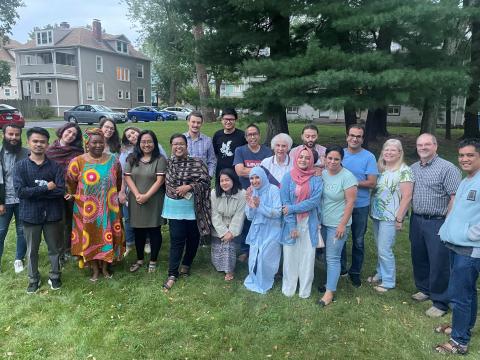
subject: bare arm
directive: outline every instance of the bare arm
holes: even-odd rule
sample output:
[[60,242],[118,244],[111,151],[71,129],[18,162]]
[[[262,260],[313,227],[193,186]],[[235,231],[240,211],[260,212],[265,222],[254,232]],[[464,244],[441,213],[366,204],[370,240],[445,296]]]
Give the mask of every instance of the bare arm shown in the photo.
[[345,233],[346,229],[346,225],[351,217],[357,193],[357,186],[353,186],[344,190],[345,200],[345,204],[346,202],[344,213],[336,230],[336,234],[335,236],[337,239],[343,237]]
[[453,195],[450,195],[450,200],[448,204],[447,210],[447,214],[446,214],[447,216],[450,212],[452,208],[454,202],[455,196],[455,194],[451,194]]
[[375,175],[369,175],[371,174],[367,175],[367,179],[362,181],[359,181],[358,183],[358,187],[362,188],[366,188],[371,189],[375,188],[377,180],[377,176]]
[[401,230],[402,228],[405,215],[409,207],[412,198],[413,188],[413,182],[401,182],[400,185],[400,189],[401,197],[400,204],[395,217],[395,226],[397,230]]
[[235,165],[235,170],[238,176],[243,177],[248,177],[251,171],[251,168],[248,168],[243,165],[245,164],[240,164],[242,163]]

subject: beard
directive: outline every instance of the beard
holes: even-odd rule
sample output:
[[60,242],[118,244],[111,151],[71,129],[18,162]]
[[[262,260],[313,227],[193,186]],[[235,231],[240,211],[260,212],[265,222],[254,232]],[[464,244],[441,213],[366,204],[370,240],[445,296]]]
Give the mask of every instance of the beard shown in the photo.
[[18,153],[21,149],[22,147],[22,143],[20,139],[17,143],[18,144],[12,145],[10,142],[10,141],[4,138],[3,141],[3,146],[8,152],[13,153]]

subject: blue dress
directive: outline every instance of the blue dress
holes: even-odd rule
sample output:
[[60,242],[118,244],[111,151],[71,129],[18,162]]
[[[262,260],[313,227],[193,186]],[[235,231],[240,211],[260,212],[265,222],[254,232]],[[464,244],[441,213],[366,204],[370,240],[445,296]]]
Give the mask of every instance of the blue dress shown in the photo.
[[258,293],[265,294],[273,285],[275,275],[278,271],[281,253],[281,248],[280,241],[282,233],[281,210],[282,207],[280,195],[280,190],[275,186],[270,184],[264,170],[260,167],[256,167],[251,170],[250,177],[256,175],[260,177],[261,183],[259,189],[254,189],[253,196],[260,197],[260,204],[258,208],[251,208],[247,205],[245,209],[246,216],[252,223],[245,242],[250,245],[249,260],[249,273],[243,284],[250,290]]

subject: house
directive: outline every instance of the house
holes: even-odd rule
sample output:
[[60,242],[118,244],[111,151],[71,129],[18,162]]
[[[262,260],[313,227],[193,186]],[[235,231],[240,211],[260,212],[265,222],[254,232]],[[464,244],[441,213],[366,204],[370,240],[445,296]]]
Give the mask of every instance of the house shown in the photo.
[[10,39],[3,44],[2,44],[0,39],[0,60],[5,61],[9,64],[10,68],[10,83],[0,88],[0,100],[13,100],[19,98],[19,93],[17,85],[16,69],[15,60],[15,54],[13,50],[21,45],[20,43],[14,40]]
[[130,108],[151,103],[151,60],[133,47],[130,41],[123,35],[111,35],[103,32],[100,20],[94,19],[91,28],[79,27],[71,28],[68,23],[62,22],[59,27],[35,31],[34,38],[26,44],[15,49],[17,74],[21,98],[38,99],[48,99],[59,117],[64,111],[78,104],[101,104],[120,111],[125,111]]

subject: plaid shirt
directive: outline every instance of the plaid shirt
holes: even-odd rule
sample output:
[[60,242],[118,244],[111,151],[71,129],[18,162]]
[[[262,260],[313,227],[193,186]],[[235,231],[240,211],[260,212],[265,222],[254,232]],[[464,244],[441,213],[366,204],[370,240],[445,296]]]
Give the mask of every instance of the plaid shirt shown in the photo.
[[419,161],[411,165],[415,180],[413,192],[412,205],[413,212],[420,215],[439,216],[446,216],[451,195],[455,194],[461,181],[461,173],[458,168],[448,161],[443,159],[436,155],[433,159],[424,164]]
[[198,138],[194,139],[193,140],[188,131],[184,133],[187,139],[188,150],[188,154],[193,157],[197,157],[202,159],[207,166],[210,177],[214,176],[217,161],[214,150],[211,138],[201,133]]
[[[65,192],[65,184],[63,171],[55,162],[46,158],[42,164],[38,165],[29,158],[17,162],[14,171],[14,188],[20,200],[19,208],[20,218],[24,221],[31,224],[42,224],[48,222],[61,221],[63,214],[63,199]],[[52,190],[48,190],[47,185],[51,180],[56,184],[56,188]]]

